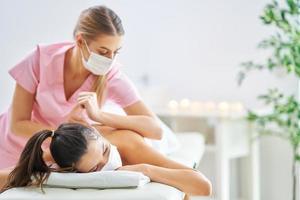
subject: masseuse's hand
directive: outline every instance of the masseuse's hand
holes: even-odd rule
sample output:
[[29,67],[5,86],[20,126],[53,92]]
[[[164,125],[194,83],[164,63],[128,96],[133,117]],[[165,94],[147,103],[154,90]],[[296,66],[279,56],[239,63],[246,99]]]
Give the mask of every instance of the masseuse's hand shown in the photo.
[[81,92],[78,97],[77,99],[77,103],[83,107],[86,111],[90,119],[94,120],[94,121],[102,123],[101,122],[101,111],[98,105],[98,103],[97,96],[95,92]]
[[85,118],[85,116],[83,112],[85,112],[84,108],[80,107],[82,106],[78,104],[79,105],[76,105],[68,115],[67,118],[67,122],[72,123],[77,123],[87,126],[89,126],[89,124]]

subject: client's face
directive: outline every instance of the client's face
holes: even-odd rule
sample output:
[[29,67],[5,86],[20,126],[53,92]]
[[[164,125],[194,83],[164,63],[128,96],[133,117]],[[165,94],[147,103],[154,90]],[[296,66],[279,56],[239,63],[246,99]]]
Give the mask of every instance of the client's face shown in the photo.
[[102,169],[104,165],[108,162],[110,151],[111,146],[109,142],[103,138],[102,137],[98,137],[97,139],[88,140],[88,145],[86,153],[83,155],[77,163],[76,166],[77,171],[82,172],[89,172],[98,171]]

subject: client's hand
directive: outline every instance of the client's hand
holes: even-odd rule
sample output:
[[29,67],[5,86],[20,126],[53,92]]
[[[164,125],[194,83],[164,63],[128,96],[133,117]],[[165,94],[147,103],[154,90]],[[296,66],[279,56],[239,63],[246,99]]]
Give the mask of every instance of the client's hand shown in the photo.
[[141,163],[143,164],[127,165],[123,166],[118,168],[117,170],[118,170],[132,171],[141,172],[146,175],[149,167],[149,165],[147,164]]

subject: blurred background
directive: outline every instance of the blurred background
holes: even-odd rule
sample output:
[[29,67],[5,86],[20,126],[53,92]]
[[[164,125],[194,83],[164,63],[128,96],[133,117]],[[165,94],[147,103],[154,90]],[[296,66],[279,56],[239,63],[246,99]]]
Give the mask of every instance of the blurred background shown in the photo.
[[[240,88],[237,84],[237,77],[240,63],[252,59],[259,60],[265,57],[265,53],[256,49],[258,42],[269,35],[271,30],[263,26],[259,17],[268,0],[218,0],[214,1],[194,0],[156,0],[148,1],[132,0],[128,1],[116,0],[105,1],[89,0],[83,1],[61,0],[46,0],[42,1],[32,0],[21,1],[15,0],[0,0],[0,56],[0,89],[2,97],[0,103],[0,112],[6,110],[10,105],[14,83],[13,79],[6,72],[39,43],[53,43],[63,41],[73,41],[72,32],[80,12],[92,5],[105,5],[111,8],[121,17],[126,32],[124,44],[118,60],[124,65],[122,69],[136,85],[147,103],[156,113],[161,114],[181,106],[185,107],[206,105],[215,106],[237,105],[239,109],[261,109],[262,105],[257,100],[257,95],[264,93],[268,88],[277,87],[288,94],[297,94],[297,79],[279,70],[275,70],[273,74],[263,71],[252,71]],[[258,163],[259,169],[259,197],[263,199],[282,200],[291,198],[291,150],[288,143],[277,138],[268,137],[260,140],[259,145]],[[242,159],[238,159],[231,164],[231,175],[230,190],[231,196],[238,198],[243,191],[243,187],[250,187],[246,180],[242,182],[244,166]],[[205,173],[218,185],[214,168],[214,155],[208,149],[201,162],[200,169]]]

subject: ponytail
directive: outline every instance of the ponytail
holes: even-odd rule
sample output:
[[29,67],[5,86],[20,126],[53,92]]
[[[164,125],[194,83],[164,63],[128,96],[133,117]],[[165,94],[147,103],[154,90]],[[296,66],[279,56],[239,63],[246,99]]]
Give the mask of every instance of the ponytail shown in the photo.
[[43,151],[41,147],[43,142],[52,135],[52,131],[48,130],[44,130],[37,133],[32,137],[30,138],[25,147],[14,170],[9,174],[8,179],[6,185],[2,188],[1,192],[9,189],[15,187],[20,187],[34,185],[38,185],[42,188],[43,182],[47,179],[50,174],[50,168],[46,164],[43,159]]
[[[93,129],[84,126],[80,124],[72,123],[66,123],[60,125],[57,130],[53,131],[45,130],[39,132],[33,135],[28,141],[23,150],[16,166],[9,175],[6,184],[0,192],[1,192],[14,187],[21,187],[33,185],[40,186],[43,192],[42,184],[49,176],[51,171],[75,172],[76,170],[75,164],[77,163],[87,150],[88,142],[91,138],[91,136],[96,134]],[[52,137],[50,145],[50,151],[55,163],[59,166],[58,170],[49,168],[43,159],[43,151],[41,147],[43,143],[48,137]]]

